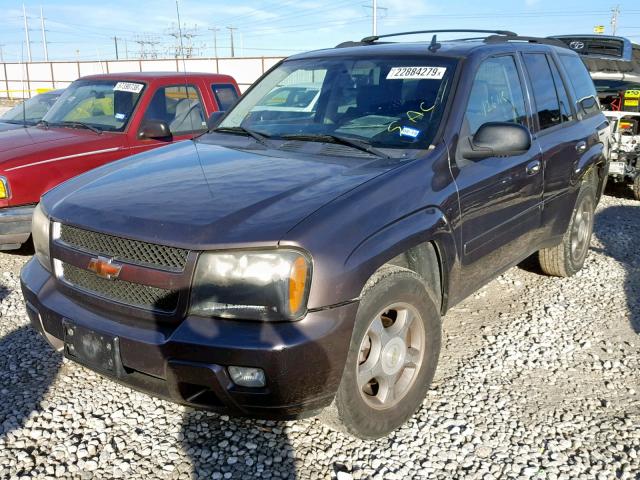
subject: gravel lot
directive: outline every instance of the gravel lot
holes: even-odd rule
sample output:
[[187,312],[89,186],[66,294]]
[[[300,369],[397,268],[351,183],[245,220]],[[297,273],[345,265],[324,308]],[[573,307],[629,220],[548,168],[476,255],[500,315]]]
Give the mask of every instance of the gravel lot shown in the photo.
[[434,385],[422,408],[409,424],[388,438],[371,443],[356,441],[328,430],[315,419],[282,423],[235,419],[197,412],[152,398],[107,381],[57,355],[29,328],[18,284],[18,272],[30,253],[0,254],[0,446],[0,478],[52,477],[95,478],[387,478],[510,478],[591,479],[640,478],[640,302],[640,204],[630,199],[628,192],[618,191],[604,198],[598,212],[595,237],[586,268],[576,277],[566,280],[541,276],[531,264],[511,270],[449,313],[446,319],[444,351]]

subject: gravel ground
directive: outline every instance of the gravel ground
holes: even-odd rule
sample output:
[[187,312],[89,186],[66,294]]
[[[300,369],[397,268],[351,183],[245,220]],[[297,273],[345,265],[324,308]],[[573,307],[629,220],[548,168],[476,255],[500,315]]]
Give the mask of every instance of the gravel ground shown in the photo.
[[449,313],[446,319],[443,355],[434,385],[422,408],[407,425],[387,438],[371,443],[356,441],[331,431],[313,419],[296,422],[250,421],[194,411],[131,391],[67,361],[51,351],[29,327],[18,286],[18,271],[30,253],[0,254],[0,316],[0,478],[230,478],[455,478],[640,479],[640,302],[640,204],[630,199],[627,191],[605,197],[598,211],[592,252],[583,271],[571,280],[542,277],[531,264],[511,270]]

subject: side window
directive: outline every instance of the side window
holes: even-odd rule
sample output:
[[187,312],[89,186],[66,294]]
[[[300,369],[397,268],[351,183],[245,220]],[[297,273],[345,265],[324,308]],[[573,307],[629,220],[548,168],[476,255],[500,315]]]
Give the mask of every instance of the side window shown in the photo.
[[217,103],[221,111],[228,111],[238,98],[237,92],[234,86],[229,84],[212,84],[211,87]]
[[532,54],[523,54],[524,62],[530,78],[541,131],[562,123],[562,118],[560,112],[560,106],[550,66],[546,55],[542,53],[536,53]]
[[549,58],[549,62],[552,72],[554,81],[560,104],[560,108],[563,122],[573,121],[574,117],[567,91],[566,86],[563,81],[555,61]]
[[189,134],[206,130],[206,122],[204,117],[204,113],[198,90],[192,85],[178,85],[165,87],[158,89],[154,95],[145,113],[144,120],[159,120],[167,123],[173,135],[180,135]]
[[[596,100],[585,113],[588,115],[599,112],[600,108],[598,103],[596,90],[592,79],[586,67],[580,58],[576,55],[566,55],[562,54],[558,55],[570,81],[576,98],[578,102],[587,98],[592,97]],[[578,111],[585,109],[578,105]]]
[[480,126],[488,122],[502,122],[526,124],[526,111],[522,86],[514,58],[510,55],[487,59],[480,66],[474,80],[465,116],[468,134],[472,135],[476,133]]

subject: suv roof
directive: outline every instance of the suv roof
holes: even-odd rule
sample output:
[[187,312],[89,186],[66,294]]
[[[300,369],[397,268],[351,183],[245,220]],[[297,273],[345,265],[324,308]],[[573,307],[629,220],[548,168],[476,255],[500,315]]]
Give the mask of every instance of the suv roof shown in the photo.
[[[403,55],[423,55],[427,53],[434,56],[465,57],[479,49],[499,52],[526,49],[532,46],[545,46],[552,49],[561,50],[566,53],[572,51],[566,44],[556,39],[535,37],[520,36],[513,32],[497,30],[428,30],[413,32],[403,32],[373,37],[367,37],[358,42],[345,42],[331,49],[324,49],[293,55],[289,59],[296,59],[313,58],[319,56],[326,57],[352,55],[364,57]],[[396,42],[378,41],[384,38],[418,34],[433,34],[431,41]],[[437,39],[437,33],[444,33],[491,34],[467,38],[441,41]]]

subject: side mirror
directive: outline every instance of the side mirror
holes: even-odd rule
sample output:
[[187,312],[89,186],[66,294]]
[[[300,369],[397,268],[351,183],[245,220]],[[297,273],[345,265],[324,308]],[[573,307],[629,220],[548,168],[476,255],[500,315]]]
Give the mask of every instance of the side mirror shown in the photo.
[[148,120],[143,122],[138,133],[138,139],[166,139],[172,136],[169,125],[165,122],[158,120]]
[[596,98],[592,96],[589,96],[579,101],[579,104],[585,114],[588,114],[594,111],[599,110],[599,106]]
[[521,125],[512,123],[490,122],[482,125],[474,135],[465,139],[461,142],[461,148],[463,157],[471,160],[478,160],[491,157],[507,157],[521,155],[529,151],[532,143],[531,133],[527,128]]
[[217,111],[212,113],[209,117],[207,121],[207,126],[209,130],[212,130],[218,127],[222,119],[226,113],[225,111]]

